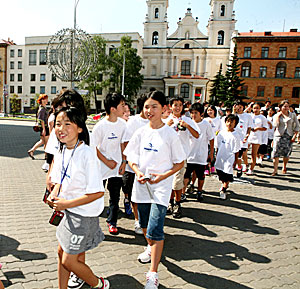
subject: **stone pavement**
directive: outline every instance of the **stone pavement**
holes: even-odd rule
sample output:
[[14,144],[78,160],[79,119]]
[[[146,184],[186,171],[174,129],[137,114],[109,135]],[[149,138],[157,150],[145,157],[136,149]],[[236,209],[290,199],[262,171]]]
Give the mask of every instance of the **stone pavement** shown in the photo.
[[[207,177],[205,187],[206,192],[203,203],[196,202],[195,195],[190,195],[184,205],[184,217],[179,221],[167,216],[165,227],[166,237],[164,253],[159,269],[160,289],[168,288],[185,289],[200,288],[219,289],[226,288],[235,289],[264,288],[300,288],[300,185],[299,178],[300,146],[296,144],[288,169],[288,174],[271,177],[272,163],[267,161],[265,169],[255,169],[255,176],[245,178],[243,182],[230,185],[230,200],[220,201],[217,192],[221,184],[213,177]],[[27,155],[27,151],[38,138],[38,134],[32,131],[32,122],[0,120],[0,262],[3,266],[0,272],[0,279],[7,288],[29,288],[57,288],[57,268],[55,228],[47,223],[52,211],[42,201],[45,185],[45,174],[41,169],[43,162],[43,150],[36,152],[36,160],[31,160]],[[120,212],[120,233],[117,237],[109,235],[105,223],[105,216],[100,218],[101,225],[106,235],[105,241],[98,247],[87,254],[87,262],[98,275],[107,277],[111,283],[111,288],[142,289],[145,283],[145,274],[150,264],[142,265],[136,259],[138,254],[143,251],[145,244],[143,237],[134,235],[134,221],[125,217]],[[122,212],[124,206],[120,203]],[[106,193],[106,205],[108,197]]]

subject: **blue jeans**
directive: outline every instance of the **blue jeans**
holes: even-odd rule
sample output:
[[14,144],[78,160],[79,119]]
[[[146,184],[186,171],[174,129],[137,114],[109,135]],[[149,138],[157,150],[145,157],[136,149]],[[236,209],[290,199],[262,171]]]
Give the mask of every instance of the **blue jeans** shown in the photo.
[[138,211],[140,224],[142,228],[147,228],[146,238],[156,241],[159,241],[164,240],[164,230],[163,230],[167,207],[164,206],[159,204],[153,203],[138,203]]

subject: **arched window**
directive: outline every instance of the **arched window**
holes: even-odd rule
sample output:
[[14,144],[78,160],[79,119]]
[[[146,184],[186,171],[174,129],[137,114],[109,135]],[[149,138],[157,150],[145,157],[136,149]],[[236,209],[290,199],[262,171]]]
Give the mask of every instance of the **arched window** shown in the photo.
[[186,43],[185,45],[184,43],[184,48],[187,49],[191,48],[190,47],[190,45]]
[[279,62],[276,66],[276,72],[275,77],[278,78],[285,78],[287,65],[286,64],[285,62]]
[[159,17],[159,9],[157,8],[155,8],[155,18],[158,19]]
[[185,83],[181,85],[180,93],[181,97],[185,98],[189,98],[189,91],[190,89],[189,84]]
[[189,75],[191,74],[190,70],[191,66],[191,61],[187,60],[185,60],[181,62],[181,74],[184,75]]
[[152,44],[153,45],[158,45],[158,33],[156,30],[154,33],[153,31]]
[[218,32],[218,34],[217,45],[224,45],[224,30],[223,32],[222,30]]
[[185,34],[185,39],[189,39],[190,37],[190,32],[188,30]]
[[251,73],[251,63],[247,61],[245,62],[243,62],[241,68],[241,77],[250,77]]
[[220,16],[225,16],[225,5],[221,5],[220,14]]

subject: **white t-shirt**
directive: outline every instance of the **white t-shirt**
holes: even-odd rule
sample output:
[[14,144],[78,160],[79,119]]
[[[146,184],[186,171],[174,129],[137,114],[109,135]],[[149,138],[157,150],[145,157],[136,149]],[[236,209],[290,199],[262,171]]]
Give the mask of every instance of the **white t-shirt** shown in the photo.
[[54,155],[57,153],[60,146],[60,143],[57,138],[55,132],[55,130],[53,129],[50,134],[45,150],[46,153]]
[[212,118],[208,117],[204,119],[207,120],[210,124],[212,128],[214,135],[215,137],[218,130],[219,132],[222,128],[222,122],[220,118],[218,117]]
[[53,113],[52,112],[48,118],[48,126],[50,129],[50,123],[55,121],[55,114]]
[[[174,164],[182,162],[186,157],[178,136],[167,124],[158,129],[151,129],[149,125],[145,125],[136,131],[130,140],[124,152],[128,161],[137,164],[139,170],[145,174],[158,173],[163,173],[171,169]],[[140,184],[136,178],[133,186],[132,197],[132,201],[136,203],[156,203],[167,207],[168,205],[172,189],[173,176],[171,176],[166,179],[156,184]]]
[[239,118],[239,122],[235,129],[235,131],[239,133],[241,144],[241,148],[248,148],[248,140],[244,143],[243,141],[247,134],[247,131],[249,127],[252,128],[253,126],[253,122],[252,118],[250,114],[245,112],[241,114],[237,114],[237,115]]
[[172,114],[171,113],[167,120],[165,121],[167,122],[171,119],[173,119],[174,124],[169,127],[173,128],[176,131],[178,135],[183,148],[186,155],[186,160],[190,152],[190,144],[189,137],[193,137],[187,128],[185,131],[178,130],[177,126],[180,120],[182,120],[185,122],[195,130],[199,133],[198,128],[195,122],[195,121],[190,118],[183,115],[182,116],[178,118],[176,117]]
[[207,164],[208,150],[208,145],[210,140],[214,139],[215,135],[214,136],[213,130],[210,123],[206,120],[205,119],[200,122],[196,123],[200,132],[199,134],[199,138],[197,139],[193,137],[190,138],[191,148],[190,154],[189,155],[187,159],[187,163],[194,163],[198,164],[205,165]]
[[215,165],[216,169],[223,171],[225,173],[229,174],[233,174],[233,166],[235,159],[235,153],[236,153],[241,149],[239,136],[237,132],[230,132],[226,130],[221,130],[217,136],[217,147],[218,151],[217,153]]
[[[129,141],[134,133],[138,129],[148,124],[150,120],[142,118],[138,113],[138,115],[130,116],[130,117],[126,124],[126,129],[123,136],[122,143],[129,142]],[[126,171],[134,173],[134,171],[130,168],[129,164],[128,166],[127,164],[125,169]]]
[[[62,162],[64,158],[64,169],[68,166],[66,175],[62,183],[61,191],[59,196],[67,200],[71,200],[82,196],[86,194],[91,194],[105,191],[103,185],[100,168],[100,163],[93,151],[90,147],[83,143],[77,147],[71,159],[73,149],[63,149],[63,152],[58,152],[55,156],[54,165],[51,174],[51,179],[53,183],[60,183],[63,171],[62,168]],[[87,217],[92,217],[99,216],[102,212],[104,208],[104,198],[102,197],[90,203],[76,207],[67,209],[68,211]]]
[[271,121],[272,126],[272,130],[270,127],[268,122],[268,131],[267,129],[268,135],[268,139],[273,139],[274,137],[274,133],[275,127],[273,123],[273,116],[267,116],[267,119],[270,123]]
[[115,122],[108,121],[106,117],[98,122],[95,126],[92,131],[92,144],[109,160],[113,160],[117,162],[117,166],[112,170],[101,161],[101,174],[104,180],[113,177],[122,177],[119,174],[119,168],[122,162],[122,157],[121,146],[123,135],[125,131],[126,127],[126,121],[120,118]]
[[[264,136],[266,136],[265,132],[263,131],[257,130],[259,131],[251,131],[250,135],[249,136],[249,143],[256,144],[263,144],[265,143]],[[260,128],[265,127],[263,128],[268,128],[267,120],[266,117],[260,114],[258,115],[251,113],[251,115],[253,123],[253,128]]]

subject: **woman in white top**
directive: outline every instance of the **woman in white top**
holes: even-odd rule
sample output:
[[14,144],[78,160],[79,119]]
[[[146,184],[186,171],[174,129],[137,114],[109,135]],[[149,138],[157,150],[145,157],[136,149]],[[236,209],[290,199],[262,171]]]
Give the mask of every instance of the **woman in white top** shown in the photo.
[[251,115],[253,121],[253,125],[249,138],[249,144],[252,145],[251,158],[251,164],[249,169],[246,174],[249,175],[253,175],[253,171],[256,164],[256,160],[258,151],[260,145],[263,144],[263,132],[266,131],[268,126],[266,117],[265,117],[260,113],[261,107],[259,103],[255,103],[252,108],[253,112]]

